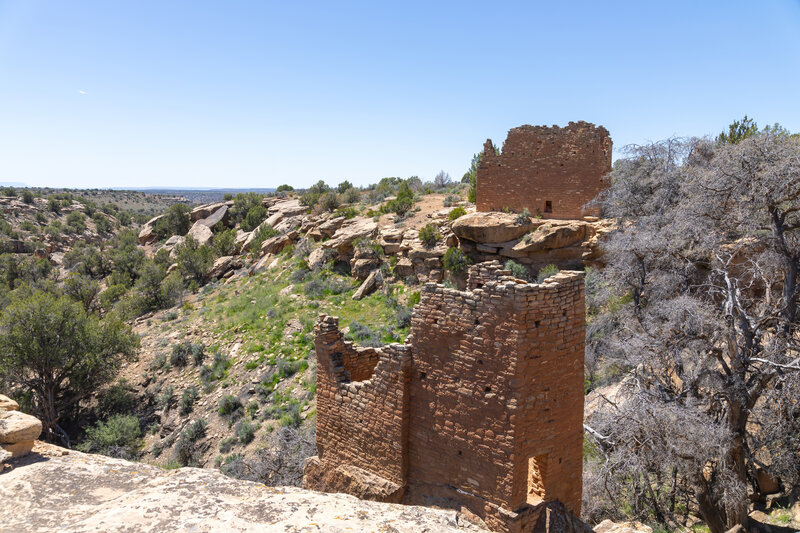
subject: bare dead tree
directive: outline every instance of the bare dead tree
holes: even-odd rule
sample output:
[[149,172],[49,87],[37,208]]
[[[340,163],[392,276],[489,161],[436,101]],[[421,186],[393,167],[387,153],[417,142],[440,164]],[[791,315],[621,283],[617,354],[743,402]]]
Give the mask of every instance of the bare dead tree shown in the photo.
[[755,491],[756,446],[765,446],[761,437],[753,434],[754,416],[788,430],[798,424],[784,418],[798,415],[785,400],[787,375],[800,368],[797,337],[800,258],[800,143],[786,134],[772,131],[756,135],[737,144],[721,144],[704,140],[670,140],[632,149],[629,158],[616,165],[606,200],[606,212],[618,218],[620,226],[608,241],[609,266],[602,272],[607,294],[590,322],[587,343],[590,357],[630,370],[632,379],[626,403],[608,406],[593,429],[613,441],[606,456],[605,479],[623,480],[634,501],[660,520],[671,519],[657,490],[678,491],[677,482],[691,488],[693,500],[712,532],[719,533],[747,521],[747,490]]

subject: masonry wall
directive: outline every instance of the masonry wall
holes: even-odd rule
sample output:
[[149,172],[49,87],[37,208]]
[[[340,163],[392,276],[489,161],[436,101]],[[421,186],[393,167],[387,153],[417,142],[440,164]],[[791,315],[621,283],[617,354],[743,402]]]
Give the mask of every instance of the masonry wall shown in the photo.
[[[465,292],[430,283],[423,286],[420,303],[415,307],[408,344],[375,348],[357,348],[342,338],[337,319],[321,315],[316,327],[317,373],[317,448],[322,471],[350,464],[400,485],[402,502],[468,509],[482,517],[491,530],[509,532],[528,531],[556,499],[575,515],[580,513],[582,481],[584,311],[583,272],[562,272],[538,284],[515,280],[496,260],[470,267]],[[333,490],[352,491],[337,485]]]
[[[519,213],[527,208],[533,215],[540,214],[545,218],[564,219],[578,219],[588,214],[597,214],[597,209],[588,205],[608,184],[606,176],[611,170],[612,156],[612,142],[607,129],[581,121],[569,123],[567,127],[521,126],[510,130],[500,155],[496,155],[490,139],[486,142],[477,173],[476,207],[478,211],[498,211],[508,209]],[[551,209],[548,213],[548,201]]]
[[408,383],[410,368],[410,350],[407,346],[391,345],[380,349],[355,347],[344,339],[338,328],[338,319],[322,315],[315,328],[315,344],[317,359],[317,422],[316,439],[318,456],[324,467],[342,464],[350,464],[374,473],[402,487],[406,483],[407,460],[404,444],[407,440],[409,410],[408,405]]
[[[468,277],[468,293],[426,283],[412,321],[413,360],[410,389],[409,486],[416,492],[454,496],[449,486],[515,512],[527,504],[558,499],[576,514],[580,512],[582,449],[584,321],[582,272],[561,273],[542,284],[519,283],[495,262],[474,266]],[[529,475],[532,457],[544,458],[542,472],[532,480]]]

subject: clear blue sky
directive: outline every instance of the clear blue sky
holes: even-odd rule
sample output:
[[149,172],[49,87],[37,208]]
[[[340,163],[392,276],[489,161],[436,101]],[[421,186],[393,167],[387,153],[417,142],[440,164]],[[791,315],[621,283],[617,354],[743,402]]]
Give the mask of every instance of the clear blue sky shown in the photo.
[[340,2],[74,1],[0,0],[0,181],[17,181],[36,186],[96,187],[161,186],[270,187],[286,182],[301,187],[320,179],[367,184],[385,176],[432,178],[442,168],[458,180],[488,136],[501,145],[509,128],[524,124],[560,124],[582,119],[608,127],[617,148],[672,136],[715,134],[745,113],[762,125],[776,122],[800,132],[800,0],[785,1],[555,2]]

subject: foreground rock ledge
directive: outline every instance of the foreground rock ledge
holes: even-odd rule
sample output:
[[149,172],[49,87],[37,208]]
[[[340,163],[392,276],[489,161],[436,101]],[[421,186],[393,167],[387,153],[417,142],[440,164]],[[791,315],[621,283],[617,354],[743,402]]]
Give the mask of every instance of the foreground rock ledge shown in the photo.
[[455,511],[363,501],[344,494],[323,494],[292,487],[268,487],[255,483],[230,479],[216,470],[193,468],[166,470],[148,465],[66,450],[37,442],[31,455],[12,461],[13,468],[0,475],[0,531],[48,532],[56,530],[74,532],[103,531],[125,532],[154,531],[229,532],[260,531],[292,532],[329,531],[374,531],[427,532],[484,531],[460,519]]

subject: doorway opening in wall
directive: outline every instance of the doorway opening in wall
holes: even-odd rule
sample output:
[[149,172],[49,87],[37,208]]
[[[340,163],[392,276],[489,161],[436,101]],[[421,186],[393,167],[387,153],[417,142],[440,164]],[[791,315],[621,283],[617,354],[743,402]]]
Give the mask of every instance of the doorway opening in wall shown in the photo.
[[544,212],[547,213],[552,213],[552,201],[546,201],[545,204],[545,208]]
[[547,464],[547,454],[535,456],[528,459],[528,464],[527,503],[534,505],[540,503],[545,500],[546,491],[545,490],[545,476]]

